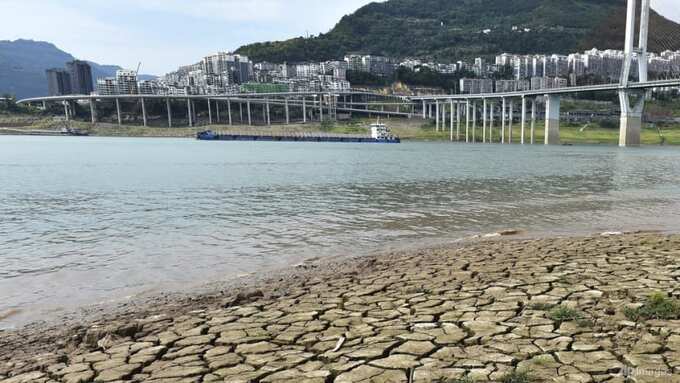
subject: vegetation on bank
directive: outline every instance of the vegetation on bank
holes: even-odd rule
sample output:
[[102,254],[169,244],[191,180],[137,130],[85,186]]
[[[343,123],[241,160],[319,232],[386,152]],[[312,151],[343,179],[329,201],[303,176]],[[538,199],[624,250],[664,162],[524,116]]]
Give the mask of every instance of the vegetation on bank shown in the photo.
[[624,315],[629,319],[636,322],[643,320],[675,320],[680,319],[680,301],[669,297],[663,293],[655,293],[650,296],[642,305],[636,308],[626,308],[624,311]]
[[534,380],[527,371],[515,370],[503,376],[500,381],[502,383],[529,383]]
[[25,105],[17,104],[15,95],[4,94],[0,96],[0,116],[6,117],[11,115],[24,114],[35,113],[36,109]]

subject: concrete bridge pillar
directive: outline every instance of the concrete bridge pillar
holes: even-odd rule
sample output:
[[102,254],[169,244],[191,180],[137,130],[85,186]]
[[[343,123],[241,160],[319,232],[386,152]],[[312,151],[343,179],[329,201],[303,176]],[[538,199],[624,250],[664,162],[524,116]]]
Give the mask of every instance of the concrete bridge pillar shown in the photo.
[[645,91],[640,91],[636,92],[627,90],[620,90],[619,95],[621,106],[620,129],[619,146],[624,147],[633,147],[640,146],[641,142],[642,116],[644,110],[645,98]]
[[[324,115],[323,114],[323,96],[320,96],[319,99],[319,110],[320,114],[319,121],[322,122],[323,122]],[[369,113],[369,117],[370,119],[370,115]]]
[[251,106],[250,99],[248,99],[247,102],[246,106],[247,108],[247,115],[248,125],[251,126],[252,126],[252,121]]
[[493,136],[494,122],[494,118],[495,102],[491,102],[489,121],[489,140],[488,138],[489,143],[493,143]]
[[423,119],[427,119],[427,109],[426,102],[424,99],[422,102],[422,115]]
[[221,122],[220,104],[220,100],[218,98],[215,102],[216,114],[216,120],[218,124]]
[[466,99],[465,107],[466,127],[466,143],[470,143],[469,129],[470,131],[470,112],[469,114],[470,108],[470,101]]
[[472,143],[476,143],[476,137],[477,117],[477,105],[476,101],[473,101],[472,104]]
[[198,122],[198,118],[195,105],[195,101],[192,100],[191,105],[192,117],[195,124],[199,123]]
[[502,98],[501,113],[502,128],[501,129],[501,144],[505,144],[506,128],[506,109],[507,103],[505,98]]
[[289,102],[287,96],[285,99],[285,112],[286,124],[290,124],[289,104]]
[[143,123],[144,127],[147,127],[147,116],[145,102],[144,98],[143,97],[139,100],[141,100],[142,111],[143,119]]
[[512,145],[513,139],[513,135],[514,115],[514,100],[510,100],[509,107],[509,117],[508,122],[509,120],[508,135],[508,143]]
[[189,127],[193,127],[193,120],[191,104],[191,101],[188,97],[187,100],[187,113],[189,125]]
[[91,119],[91,123],[94,124],[97,122],[96,105],[96,99],[92,98],[91,100],[90,98],[90,105]]
[[445,101],[443,101],[442,104],[442,118],[441,131],[444,132],[446,128],[447,118],[447,105]]
[[208,111],[209,119],[209,125],[212,125],[213,123],[212,112],[211,101],[209,97],[207,100]]
[[545,145],[560,145],[560,134],[559,130],[560,120],[560,95],[546,95],[546,110],[545,133]]
[[535,129],[537,113],[537,105],[536,98],[532,98],[531,122],[530,133],[530,142],[532,145],[535,144]]
[[454,141],[454,101],[450,99],[450,141]]
[[69,106],[68,102],[64,101],[63,102],[65,117],[66,121],[69,121],[70,119]]
[[328,109],[328,116],[331,121],[335,120],[333,112],[334,98],[329,94],[327,95]]
[[436,112],[436,131],[439,132],[440,126],[440,105],[439,101],[436,101],[435,114]]
[[168,127],[171,128],[172,126],[172,116],[170,99],[168,98],[166,98],[166,105],[168,121]]
[[122,119],[121,112],[120,101],[117,97],[115,100],[117,113],[117,117],[118,125],[121,126],[122,126]]
[[526,120],[527,106],[526,99],[523,95],[521,101],[521,129],[520,140],[522,145],[526,144],[525,143],[525,136]]
[[230,99],[227,99],[227,103],[228,117],[228,121],[229,125],[232,125],[233,121],[232,118],[231,103]]
[[303,124],[306,124],[307,120],[307,112],[306,103],[306,99],[304,96],[302,99],[303,121]]
[[487,142],[487,111],[488,107],[486,99],[483,99],[482,121],[482,127],[483,131],[482,138],[482,142],[485,143]]
[[456,136],[456,140],[459,141],[461,140],[461,113],[460,102],[456,100],[456,119],[457,129]]
[[266,101],[266,121],[268,126],[271,126],[270,106],[270,103],[268,99]]

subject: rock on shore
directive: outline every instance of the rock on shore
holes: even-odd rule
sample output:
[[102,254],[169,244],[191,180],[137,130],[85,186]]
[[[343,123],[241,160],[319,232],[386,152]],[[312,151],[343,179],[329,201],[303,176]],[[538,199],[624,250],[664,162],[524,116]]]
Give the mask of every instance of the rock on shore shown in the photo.
[[297,278],[265,281],[258,291],[220,300],[200,301],[166,313],[160,304],[152,315],[146,311],[80,327],[30,333],[26,330],[0,333],[0,383],[47,382],[293,382],[297,383],[507,381],[514,373],[515,381],[560,382],[625,382],[627,376],[638,382],[680,382],[680,319],[630,321],[623,311],[640,306],[651,293],[680,297],[680,236],[638,234],[606,237],[525,240],[485,241],[454,247],[386,255],[355,260],[343,269],[318,267]]

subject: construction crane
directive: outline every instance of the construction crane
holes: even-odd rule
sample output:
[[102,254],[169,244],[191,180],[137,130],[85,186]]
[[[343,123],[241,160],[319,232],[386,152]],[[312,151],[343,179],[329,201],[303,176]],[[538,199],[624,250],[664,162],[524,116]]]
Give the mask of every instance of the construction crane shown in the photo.
[[139,75],[139,71],[142,64],[140,61],[138,64],[138,66],[135,73],[137,74],[135,75]]

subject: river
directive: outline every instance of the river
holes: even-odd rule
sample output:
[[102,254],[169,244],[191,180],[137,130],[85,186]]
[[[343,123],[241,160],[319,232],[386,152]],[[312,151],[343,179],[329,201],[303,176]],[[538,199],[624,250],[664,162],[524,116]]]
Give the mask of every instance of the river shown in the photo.
[[198,284],[289,266],[308,258],[363,253],[432,243],[510,228],[521,228],[531,233],[574,234],[636,229],[677,231],[680,220],[680,148],[620,148],[604,146],[536,146],[407,142],[400,145],[302,143],[202,142],[186,139],[0,136],[0,313],[18,310],[19,315],[0,321],[0,327],[12,327],[24,322],[49,318],[84,305],[114,300],[145,292],[189,288]]

